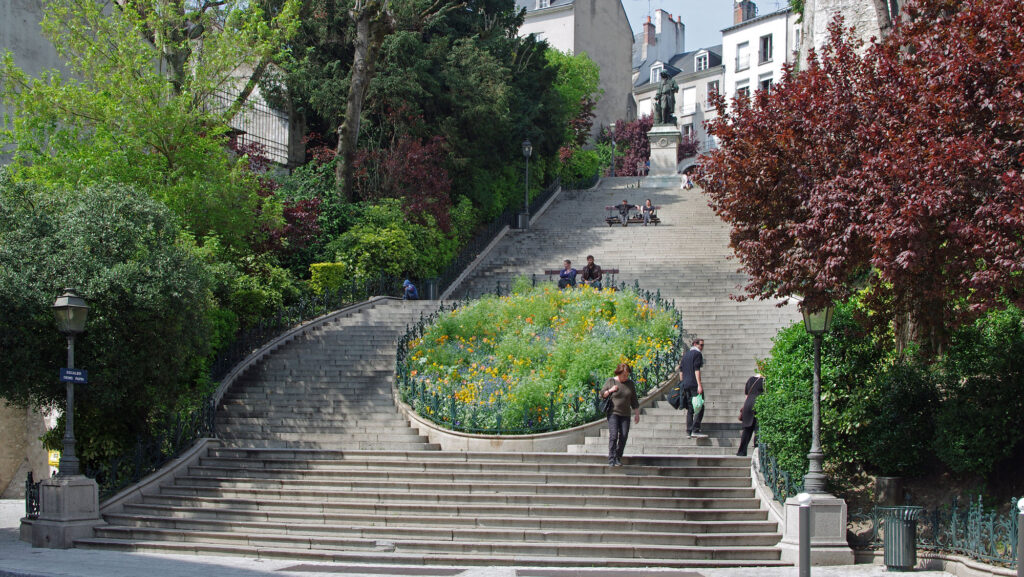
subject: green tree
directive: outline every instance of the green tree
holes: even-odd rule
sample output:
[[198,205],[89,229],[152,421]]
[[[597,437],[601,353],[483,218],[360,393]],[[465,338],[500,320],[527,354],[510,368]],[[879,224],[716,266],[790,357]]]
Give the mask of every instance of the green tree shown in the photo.
[[[227,245],[241,249],[257,225],[256,214],[275,219],[275,206],[260,207],[254,179],[245,162],[233,157],[225,147],[229,120],[240,110],[241,100],[254,87],[254,79],[292,25],[295,0],[288,0],[274,17],[266,16],[257,5],[239,1],[204,3],[195,10],[185,10],[185,3],[154,0],[124,4],[111,10],[106,3],[92,1],[48,0],[42,26],[72,73],[66,78],[53,71],[33,79],[15,66],[9,53],[0,63],[0,95],[7,110],[0,142],[11,150],[13,178],[43,183],[55,189],[73,189],[108,180],[131,185],[166,203],[198,239],[212,234],[222,237]],[[219,106],[216,95],[224,89],[241,93]],[[254,70],[247,78],[232,76],[237,69]]]
[[75,287],[91,306],[86,332],[76,341],[76,365],[89,371],[89,384],[76,388],[76,434],[79,438],[79,454],[87,467],[120,452],[161,418],[195,402],[205,390],[212,304],[209,272],[189,245],[179,242],[179,229],[171,212],[145,194],[120,185],[106,184],[55,196],[16,182],[0,171],[0,350],[0,369],[5,376],[0,385],[0,397],[20,405],[59,405],[65,391],[55,378],[65,359],[65,339],[56,332],[50,306],[62,287]]

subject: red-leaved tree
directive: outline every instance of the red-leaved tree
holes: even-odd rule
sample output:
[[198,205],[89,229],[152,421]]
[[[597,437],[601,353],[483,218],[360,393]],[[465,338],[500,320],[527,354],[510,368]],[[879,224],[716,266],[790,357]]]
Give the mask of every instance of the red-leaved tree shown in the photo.
[[617,155],[615,159],[616,165],[615,173],[619,176],[639,176],[644,169],[650,157],[650,146],[648,133],[653,126],[653,118],[648,115],[633,121],[618,120],[615,124],[615,138]]
[[878,321],[893,321],[899,347],[915,342],[924,356],[941,353],[951,330],[992,307],[1024,300],[1024,190],[1024,6],[1012,0],[921,0],[905,5],[905,19],[885,41],[862,52],[838,22],[832,24],[830,42],[798,76],[791,72],[772,94],[756,93],[751,101],[718,102],[720,116],[708,127],[722,144],[704,160],[699,173],[713,208],[732,226],[732,246],[751,279],[746,296],[769,298],[801,294],[812,309],[866,287]]

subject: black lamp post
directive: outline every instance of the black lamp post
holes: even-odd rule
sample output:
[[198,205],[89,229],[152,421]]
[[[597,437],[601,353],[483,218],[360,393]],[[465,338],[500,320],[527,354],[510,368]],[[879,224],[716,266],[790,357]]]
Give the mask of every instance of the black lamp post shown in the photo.
[[[67,364],[67,369],[74,369],[74,343],[76,334],[83,333],[89,308],[84,300],[76,294],[73,288],[65,288],[63,294],[58,297],[52,307],[59,332],[66,335],[68,343]],[[75,455],[74,421],[73,411],[74,397],[74,383],[69,380],[66,384],[67,406],[65,416],[65,430],[63,440],[63,450],[60,457],[58,476],[71,476],[80,474],[79,461]]]
[[615,154],[616,150],[615,131],[615,124],[614,122],[609,126],[609,130],[612,142],[611,157],[611,176],[614,177],[616,176],[615,171]]
[[826,478],[823,472],[823,453],[821,449],[820,436],[821,387],[820,378],[820,353],[823,334],[829,329],[832,317],[833,308],[830,304],[822,309],[811,311],[804,307],[801,308],[806,331],[812,335],[814,340],[813,395],[812,422],[812,441],[810,451],[808,455],[809,465],[808,473],[804,477],[804,490],[811,494],[826,494]]
[[525,173],[524,196],[524,212],[525,218],[523,219],[521,228],[525,230],[525,229],[529,228],[529,160],[532,155],[533,148],[531,143],[528,139],[523,141],[522,146],[522,152],[525,159]]

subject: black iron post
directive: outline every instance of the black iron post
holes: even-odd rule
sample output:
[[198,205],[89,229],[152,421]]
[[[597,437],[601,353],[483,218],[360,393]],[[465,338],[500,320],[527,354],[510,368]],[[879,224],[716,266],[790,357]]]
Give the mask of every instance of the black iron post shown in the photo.
[[615,123],[613,122],[609,128],[610,133],[612,142],[611,157],[611,176],[614,177],[616,176],[615,167],[615,154],[616,150],[615,131]]
[[[65,429],[63,439],[63,448],[59,463],[58,476],[71,476],[80,474],[79,462],[75,452],[76,441],[74,435],[74,383],[69,381],[66,385],[66,398]],[[74,369],[74,354],[75,334],[67,334],[67,369]]]
[[[77,295],[73,288],[65,288],[63,294],[58,296],[52,308],[59,331],[67,337],[67,369],[74,370],[74,354],[75,336],[83,332],[89,308],[83,299]],[[66,383],[66,396],[65,429],[63,440],[63,448],[60,459],[58,475],[62,477],[80,475],[79,461],[75,453],[74,422],[74,386],[73,377],[69,376]]]
[[804,489],[809,493],[815,494],[826,493],[825,484],[825,476],[823,472],[823,455],[820,442],[820,417],[821,395],[820,368],[820,356],[822,337],[819,333],[813,336],[814,348],[812,427],[812,439],[810,451],[808,455],[809,469],[804,478]]
[[812,311],[805,308],[801,309],[806,330],[813,336],[814,356],[812,399],[812,439],[810,451],[808,455],[809,465],[808,472],[804,477],[804,490],[811,494],[826,494],[826,478],[823,472],[823,460],[824,456],[821,448],[820,435],[821,390],[820,365],[822,338],[830,325],[833,309],[830,305],[818,310]]

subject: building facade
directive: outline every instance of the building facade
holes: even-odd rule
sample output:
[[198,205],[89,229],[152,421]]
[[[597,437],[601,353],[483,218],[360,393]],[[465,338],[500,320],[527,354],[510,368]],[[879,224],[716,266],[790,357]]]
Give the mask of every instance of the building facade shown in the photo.
[[818,50],[828,41],[828,26],[838,14],[843,17],[844,26],[856,28],[858,37],[866,41],[874,37],[880,40],[887,36],[899,15],[900,4],[899,0],[805,0],[801,26],[800,59],[801,66],[805,65],[811,48]]
[[620,0],[516,0],[517,6],[526,10],[525,21],[519,32],[521,36],[532,34],[548,42],[551,47],[572,54],[586,53],[600,68],[600,88],[604,91],[596,107],[592,134],[596,135],[602,126],[607,126],[620,119],[628,118],[633,112],[630,89],[632,36],[627,16]]
[[769,90],[782,79],[784,64],[795,62],[800,48],[800,25],[795,14],[787,9],[756,16],[756,9],[752,10],[746,7],[754,4],[748,0],[737,3],[737,20],[744,18],[723,30],[722,56],[725,67],[723,93],[729,101],[737,95],[751,96],[755,90]]

